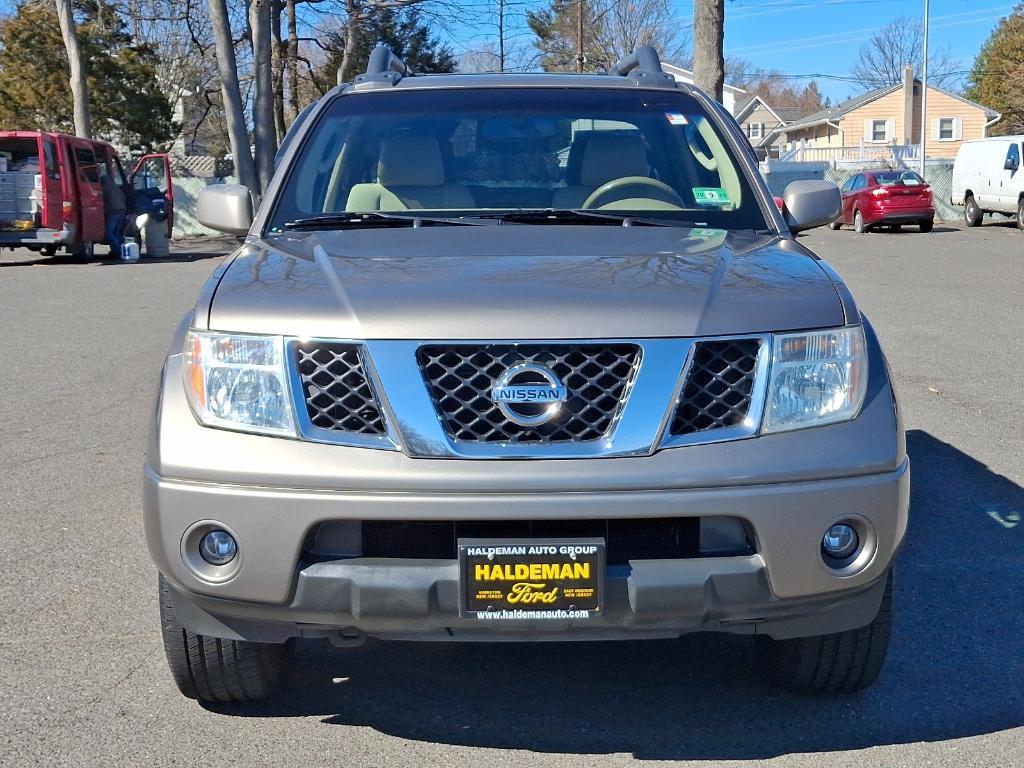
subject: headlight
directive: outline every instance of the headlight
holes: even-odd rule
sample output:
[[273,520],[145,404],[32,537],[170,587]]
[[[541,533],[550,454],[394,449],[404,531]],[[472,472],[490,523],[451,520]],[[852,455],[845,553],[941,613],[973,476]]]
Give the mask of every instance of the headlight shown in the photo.
[[295,429],[284,361],[282,337],[270,337],[197,332],[188,332],[184,353],[185,387],[192,407],[199,421],[206,425],[267,434],[295,436]]
[[842,328],[774,336],[774,341],[766,409],[762,432],[776,432],[849,420],[856,416],[864,402],[867,380],[867,365],[865,337],[862,326]]

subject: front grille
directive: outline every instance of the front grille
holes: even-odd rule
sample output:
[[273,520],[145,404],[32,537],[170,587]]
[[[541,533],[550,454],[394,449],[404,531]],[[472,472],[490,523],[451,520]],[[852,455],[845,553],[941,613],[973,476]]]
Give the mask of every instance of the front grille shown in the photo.
[[310,420],[314,427],[330,431],[372,436],[384,436],[387,431],[380,405],[362,362],[359,345],[325,342],[306,342],[295,345],[295,362],[301,383],[305,406]]
[[[596,441],[609,433],[624,405],[640,364],[640,348],[634,344],[586,344],[492,345],[441,345],[420,347],[416,357],[446,432],[453,440],[474,442],[537,443]],[[513,366],[524,362],[538,363],[551,368],[568,390],[567,398],[558,417],[543,425],[529,427],[519,425],[507,419],[491,399],[491,390],[500,376]]]
[[693,357],[671,427],[671,435],[686,435],[740,425],[747,417],[753,394],[758,355],[763,341],[758,338],[744,339],[714,340],[697,342]]
[[750,555],[756,551],[754,535],[749,525],[738,518],[721,516],[704,518],[689,517],[661,518],[560,520],[432,521],[391,520],[387,521],[330,521],[322,523],[311,531],[303,548],[303,562],[313,562],[351,557],[455,560],[458,539],[516,540],[559,539],[569,542],[583,538],[600,538],[606,542],[607,565],[621,565],[633,560],[669,559]]

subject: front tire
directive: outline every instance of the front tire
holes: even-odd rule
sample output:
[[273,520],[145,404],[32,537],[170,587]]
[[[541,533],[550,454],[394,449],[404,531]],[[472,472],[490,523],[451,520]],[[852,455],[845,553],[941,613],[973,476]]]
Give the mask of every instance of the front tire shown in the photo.
[[293,644],[280,645],[229,640],[199,635],[184,628],[177,619],[166,580],[159,575],[159,602],[163,643],[169,667],[175,683],[184,696],[205,702],[230,703],[248,702],[267,698],[275,692],[286,675]]
[[765,670],[777,685],[797,693],[851,693],[865,689],[876,681],[884,663],[890,641],[893,607],[892,593],[894,576],[890,571],[878,613],[870,624],[858,629],[824,635],[784,640],[775,640],[763,636],[758,638],[760,661]]
[[1024,196],[1018,202],[1017,214],[1016,219],[1018,229],[1024,231]]
[[983,212],[977,204],[973,195],[968,195],[965,199],[964,210],[965,222],[968,227],[978,227],[982,222],[983,216]]
[[859,210],[855,212],[854,219],[854,231],[858,234],[863,234],[867,232],[867,228],[864,222],[863,217]]

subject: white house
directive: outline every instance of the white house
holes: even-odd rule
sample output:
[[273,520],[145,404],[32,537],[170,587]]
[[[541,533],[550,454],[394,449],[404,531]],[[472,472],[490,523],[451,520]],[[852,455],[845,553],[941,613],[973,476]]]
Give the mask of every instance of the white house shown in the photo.
[[[736,106],[737,102],[746,92],[744,89],[725,83],[723,90],[722,104],[730,114],[736,115]],[[685,69],[663,61],[662,67],[665,72],[669,74],[678,82],[682,82],[690,85],[694,84],[694,73],[690,70]]]

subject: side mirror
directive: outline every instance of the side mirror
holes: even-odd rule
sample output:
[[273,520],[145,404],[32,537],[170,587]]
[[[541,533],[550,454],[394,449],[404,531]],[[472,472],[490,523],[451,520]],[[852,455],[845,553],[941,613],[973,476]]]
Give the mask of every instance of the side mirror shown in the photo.
[[252,224],[254,215],[252,195],[246,186],[234,184],[216,184],[204,188],[200,193],[197,205],[197,218],[201,224],[215,230],[234,235],[246,235]]
[[791,232],[795,233],[825,225],[834,221],[840,216],[842,209],[842,197],[838,186],[831,182],[820,180],[803,180],[790,183],[786,188],[783,195],[783,215]]
[[1017,171],[1019,166],[1019,162],[1017,158],[1008,156],[1004,163],[1004,170]]

